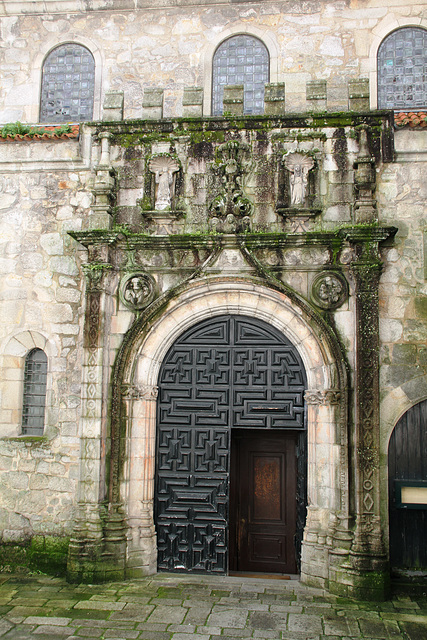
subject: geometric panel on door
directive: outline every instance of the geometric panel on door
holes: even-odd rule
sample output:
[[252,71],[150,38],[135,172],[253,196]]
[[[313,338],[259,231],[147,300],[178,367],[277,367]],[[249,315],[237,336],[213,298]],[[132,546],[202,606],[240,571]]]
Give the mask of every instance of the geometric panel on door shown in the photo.
[[168,476],[168,472],[176,473],[193,471],[198,472],[211,472],[228,473],[229,431],[209,428],[200,429],[176,427],[164,427],[159,434],[158,451],[158,470]]
[[279,331],[260,321],[240,316],[220,316],[208,319],[184,332],[166,354],[159,376],[156,498],[156,520],[159,568],[200,571],[211,565],[217,571],[227,570],[228,484],[230,460],[230,430],[235,427],[304,429],[304,391],[306,383],[303,363],[296,349]]
[[227,478],[214,478],[210,476],[200,477],[189,476],[177,478],[161,478],[158,489],[158,514],[159,518],[171,516],[176,520],[187,519],[196,521],[205,519],[218,524],[226,524],[226,511],[228,496],[228,485]]
[[213,523],[202,524],[198,523],[173,523],[158,526],[157,531],[158,557],[159,557],[158,566],[159,570],[176,571],[186,571],[190,565],[193,572],[224,574],[227,570],[227,555],[226,532],[225,527],[219,527]]

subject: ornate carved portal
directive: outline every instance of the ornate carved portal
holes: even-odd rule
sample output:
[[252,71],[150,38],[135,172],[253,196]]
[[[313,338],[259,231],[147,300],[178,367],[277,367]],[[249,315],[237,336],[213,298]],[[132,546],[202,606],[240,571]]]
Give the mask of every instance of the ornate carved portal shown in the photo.
[[[225,573],[228,568],[228,541],[230,450],[231,430],[253,434],[260,429],[274,430],[279,439],[281,433],[292,433],[299,442],[300,455],[305,459],[305,437],[304,392],[306,385],[305,370],[297,350],[284,336],[262,322],[239,316],[224,316],[201,323],[186,332],[171,348],[162,365],[159,386],[157,463],[156,514],[158,542],[158,567],[162,570]],[[286,534],[278,529],[275,540],[263,540],[270,534],[261,527],[256,534],[258,547],[277,545],[277,571],[295,571],[297,558],[293,540],[301,541],[304,518],[298,517],[298,529]],[[283,495],[295,512],[296,501],[303,507],[298,510],[305,514],[306,476],[306,462],[298,461],[299,478],[292,481],[302,495]],[[290,559],[285,552],[285,544],[289,545],[289,535],[293,551]],[[263,570],[262,557],[257,557],[253,564]],[[286,485],[284,477],[277,485]]]

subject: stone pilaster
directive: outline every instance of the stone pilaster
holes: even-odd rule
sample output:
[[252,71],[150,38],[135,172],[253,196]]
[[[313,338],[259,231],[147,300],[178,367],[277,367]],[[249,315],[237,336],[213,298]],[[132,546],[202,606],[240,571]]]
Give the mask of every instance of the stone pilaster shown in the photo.
[[157,548],[153,514],[155,463],[156,412],[158,388],[154,386],[140,385],[123,385],[122,396],[126,404],[126,412],[128,423],[128,438],[127,447],[129,451],[132,447],[132,464],[129,470],[129,488],[127,498],[127,521],[129,528],[126,569],[126,575],[130,577],[138,577],[155,573],[157,561]]
[[327,107],[327,84],[326,80],[320,80],[318,81],[311,81],[307,82],[306,87],[306,96],[307,106],[308,110],[317,112],[321,111],[325,111]]
[[353,460],[355,496],[355,524],[354,537],[350,553],[352,569],[347,576],[350,584],[347,593],[356,597],[381,599],[386,596],[389,578],[380,514],[379,435],[379,321],[378,288],[382,265],[379,258],[379,243],[387,238],[395,230],[384,228],[373,227],[369,228],[354,229],[346,233],[346,238],[355,248],[356,260],[350,265],[355,287],[356,342],[354,392],[355,421],[353,438],[354,446]]
[[[105,520],[107,513],[105,505],[105,484],[103,480],[103,470],[105,466],[105,413],[103,409],[105,403],[104,392],[108,375],[108,346],[106,342],[109,331],[106,324],[111,313],[109,308],[110,292],[108,256],[104,248],[103,256],[97,254],[98,260],[87,263],[85,270],[87,284],[84,335],[84,352],[82,390],[82,407],[80,427],[81,435],[80,458],[80,475],[78,491],[78,513],[69,549],[68,570],[69,579],[73,581],[86,580],[98,580],[103,577],[105,547],[103,543],[105,532]],[[102,256],[104,262],[98,261]]]
[[[305,401],[307,408],[307,423],[313,426],[308,435],[308,447],[309,469],[307,521],[305,529],[302,553],[301,576],[302,581],[313,586],[329,587],[331,554],[338,555],[340,559],[348,553],[352,537],[349,530],[348,461],[348,449],[346,432],[347,423],[341,425],[341,416],[342,410],[346,411],[346,402],[340,389],[330,389],[324,390],[308,389],[305,394]],[[339,487],[334,486],[335,475],[332,471],[332,462],[339,454],[340,468]],[[338,442],[324,436],[329,433],[337,433]]]
[[164,90],[161,88],[146,88],[144,91],[142,107],[142,119],[157,120],[163,118],[163,112]]

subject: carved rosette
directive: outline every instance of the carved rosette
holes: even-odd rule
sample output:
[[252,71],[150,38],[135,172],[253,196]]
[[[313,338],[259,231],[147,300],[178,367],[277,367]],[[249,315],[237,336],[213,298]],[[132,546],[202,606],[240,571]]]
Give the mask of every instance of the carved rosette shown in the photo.
[[153,302],[157,294],[157,287],[154,278],[149,274],[142,272],[134,272],[127,275],[122,279],[119,290],[120,299],[127,308],[133,311],[139,311],[143,309]]
[[313,281],[311,288],[311,296],[314,303],[322,309],[331,310],[338,308],[348,299],[348,286],[346,280],[340,273],[328,271],[324,271],[316,276]]

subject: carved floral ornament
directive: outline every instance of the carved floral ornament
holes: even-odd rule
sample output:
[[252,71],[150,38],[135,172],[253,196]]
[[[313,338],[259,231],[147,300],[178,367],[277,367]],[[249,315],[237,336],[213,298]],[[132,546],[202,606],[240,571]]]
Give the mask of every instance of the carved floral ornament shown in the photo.
[[157,290],[155,280],[149,274],[141,272],[137,272],[135,273],[129,274],[123,278],[120,285],[119,294],[121,300],[126,307],[134,311],[143,309],[153,301],[156,296]]
[[311,289],[311,295],[313,300],[316,305],[324,309],[335,309],[339,307],[344,303],[348,296],[348,286],[346,281],[342,275],[338,273],[329,271],[324,271],[316,276],[313,281]]
[[160,154],[151,157],[148,166],[150,171],[155,174],[156,189],[155,202],[155,210],[165,210],[171,207],[175,186],[175,178],[174,174],[179,171],[180,167],[178,159],[166,154]]

